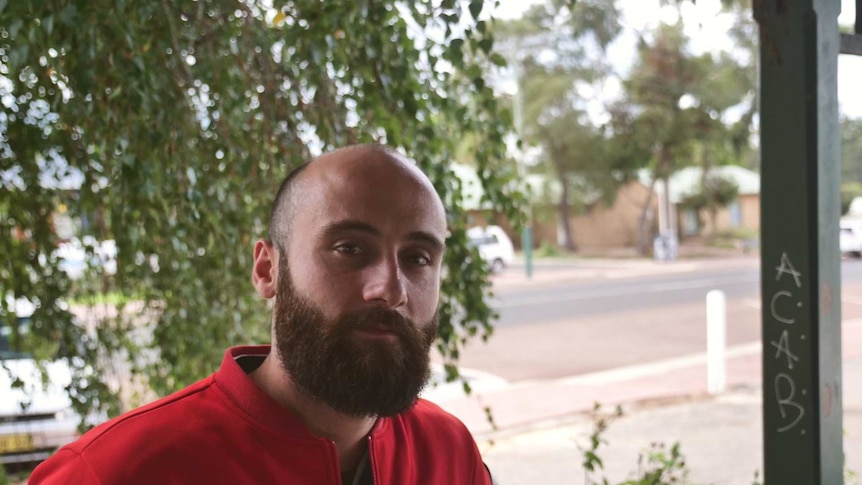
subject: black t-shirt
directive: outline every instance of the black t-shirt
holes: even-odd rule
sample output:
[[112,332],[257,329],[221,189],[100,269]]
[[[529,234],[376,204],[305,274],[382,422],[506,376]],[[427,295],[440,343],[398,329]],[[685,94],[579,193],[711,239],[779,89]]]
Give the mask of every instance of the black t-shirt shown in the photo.
[[351,473],[342,474],[342,485],[374,485],[372,473],[367,453],[366,453],[360,461],[355,471]]

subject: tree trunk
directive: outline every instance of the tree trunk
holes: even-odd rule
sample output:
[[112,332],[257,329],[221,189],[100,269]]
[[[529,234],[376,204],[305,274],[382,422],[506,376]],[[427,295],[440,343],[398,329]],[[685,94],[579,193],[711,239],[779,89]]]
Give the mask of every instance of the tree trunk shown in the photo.
[[717,222],[717,215],[718,209],[717,205],[713,203],[709,206],[710,221],[711,231],[710,236],[715,237],[718,231]]
[[560,177],[561,187],[561,197],[559,203],[559,223],[562,230],[563,241],[562,242],[562,247],[568,251],[573,252],[577,251],[577,246],[575,245],[570,221],[569,188],[568,182],[564,177]]
[[568,251],[573,252],[577,251],[577,246],[575,245],[570,221],[570,214],[571,212],[569,202],[569,183],[566,177],[565,172],[561,164],[556,157],[553,157],[553,163],[561,188],[561,193],[558,206],[559,226],[562,230],[562,239],[561,244],[562,248]]
[[645,256],[649,254],[649,248],[650,238],[649,229],[652,221],[648,220],[648,215],[651,203],[655,190],[656,178],[652,176],[647,196],[641,210],[638,225],[638,231],[637,248],[640,255]]
[[651,200],[654,193],[657,180],[662,176],[665,181],[665,185],[663,197],[665,202],[665,214],[669,228],[676,225],[670,221],[671,212],[669,202],[669,193],[667,181],[669,179],[671,163],[670,156],[670,147],[666,144],[662,144],[657,150],[656,156],[658,160],[658,164],[653,174],[648,194],[641,212],[641,216],[639,222],[639,230],[638,247],[639,253],[643,256],[648,255],[652,236],[650,229],[651,227],[650,222],[647,217]]

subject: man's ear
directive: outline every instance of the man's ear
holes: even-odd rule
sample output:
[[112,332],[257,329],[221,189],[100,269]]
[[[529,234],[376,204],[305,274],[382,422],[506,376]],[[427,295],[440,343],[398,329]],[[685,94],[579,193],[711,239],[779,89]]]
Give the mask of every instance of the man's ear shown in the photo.
[[254,252],[254,259],[252,277],[253,285],[260,296],[266,299],[273,298],[276,294],[278,275],[278,256],[277,248],[266,240],[259,240],[255,243]]

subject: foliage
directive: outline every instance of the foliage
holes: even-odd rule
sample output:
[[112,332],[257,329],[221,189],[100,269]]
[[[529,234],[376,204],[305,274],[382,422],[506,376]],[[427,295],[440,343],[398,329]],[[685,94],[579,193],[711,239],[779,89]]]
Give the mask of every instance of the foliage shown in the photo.
[[[485,81],[486,70],[503,60],[492,51],[494,40],[483,1],[363,2],[325,2],[301,0],[268,7],[269,2],[224,0],[131,2],[124,0],[43,0],[0,3],[0,178],[1,250],[7,259],[0,269],[0,295],[28,299],[37,305],[29,338],[13,338],[13,345],[32,352],[40,359],[66,359],[76,376],[68,391],[82,415],[96,409],[115,415],[129,405],[118,399],[140,390],[128,375],[144,376],[139,385],[164,395],[208,374],[217,367],[225,346],[269,340],[268,312],[248,285],[253,240],[264,236],[269,207],[281,178],[293,167],[321,150],[358,142],[382,142],[407,152],[429,175],[447,207],[451,226],[437,345],[453,374],[461,346],[468,338],[489,336],[494,313],[485,301],[488,278],[479,258],[469,257],[460,184],[448,166],[456,147],[452,141],[468,134],[476,141],[472,155],[489,203],[519,223],[523,198],[515,189],[503,139],[512,121]],[[60,205],[79,223],[73,235],[115,240],[118,250],[116,275],[92,269],[89,278],[71,280],[60,268],[52,217]],[[95,312],[96,305],[68,306],[69,301],[84,302],[98,294],[121,295],[115,312]],[[0,299],[0,321],[14,320],[14,308]]]
[[682,207],[698,211],[707,207],[711,200],[722,207],[726,206],[735,200],[738,195],[738,185],[731,179],[714,173],[710,173],[698,188],[698,192],[689,195],[683,198],[679,205]]
[[[695,211],[699,219],[703,210],[708,211],[710,218],[711,230],[715,232],[717,225],[716,221],[718,209],[727,206],[738,198],[739,191],[738,185],[731,178],[725,177],[704,168],[698,191],[683,198],[678,205],[683,208]],[[701,228],[704,223],[699,220]]]
[[612,134],[603,126],[598,126],[587,114],[592,95],[612,71],[604,57],[605,50],[621,31],[621,15],[614,0],[580,0],[572,8],[567,1],[549,0],[531,7],[522,18],[498,26],[498,34],[513,48],[508,52],[516,71],[519,92],[516,101],[521,112],[521,133],[525,144],[541,147],[542,159],[547,165],[546,169],[557,181],[560,189],[558,205],[560,226],[563,230],[563,247],[568,250],[575,250],[569,219],[572,208],[585,207],[599,199],[611,204],[619,186],[632,177],[634,169],[644,161],[620,156],[610,148]]
[[[730,35],[738,49],[734,52],[691,54],[681,20],[674,24],[661,24],[653,31],[641,33],[634,67],[624,76],[622,97],[604,107],[603,120],[595,115],[602,87],[607,80],[617,75],[603,53],[622,31],[620,13],[614,0],[580,0],[574,8],[559,0],[547,0],[530,8],[522,18],[497,26],[520,86],[514,103],[521,112],[523,142],[540,148],[548,171],[559,183],[559,219],[565,248],[575,250],[569,219],[571,212],[601,199],[606,204],[612,203],[619,187],[633,178],[638,169],[649,168],[654,181],[667,179],[677,168],[698,162],[705,166],[756,159],[750,144],[751,127],[756,111],[756,44],[750,34],[756,29],[746,0],[732,0],[721,3],[735,20]],[[647,218],[652,197],[644,199],[640,224],[639,245],[642,251],[647,251],[652,221]],[[726,114],[732,109],[741,114],[735,121]],[[681,5],[685,0],[668,0],[667,4]]]
[[[652,181],[666,180],[678,169],[697,161],[698,154],[705,170],[723,159],[728,145],[749,144],[751,118],[747,115],[757,108],[752,94],[756,86],[752,81],[751,65],[744,65],[728,53],[712,53],[694,54],[690,52],[682,21],[672,24],[661,24],[653,31],[640,38],[635,64],[624,82],[625,96],[614,108],[619,119],[637,126],[638,131],[628,127],[628,132],[641,141],[631,144],[641,150],[648,145],[651,156],[650,169]],[[644,202],[641,216],[639,246],[642,251],[648,250],[650,220],[646,218],[649,201]],[[728,110],[740,108],[741,103],[745,108],[746,115],[736,125],[727,125],[724,120]]]
[[[638,469],[631,478],[623,481],[618,485],[667,485],[681,483],[685,483],[688,472],[684,456],[681,452],[679,442],[675,443],[669,447],[660,442],[653,442],[650,447],[639,454]],[[593,475],[605,467],[598,453],[598,448],[607,442],[603,437],[609,426],[613,421],[623,416],[622,410],[618,405],[612,414],[602,414],[600,405],[596,403],[593,409],[593,430],[589,438],[590,445],[586,448],[579,448],[583,455],[582,465],[585,472],[585,481],[587,485],[609,485],[609,480],[603,476],[600,481],[594,480]]]
[[677,441],[668,450],[663,443],[658,442],[651,444],[649,449],[639,455],[639,470],[636,478],[624,481],[620,485],[657,485],[687,483],[686,479],[688,474],[684,455],[680,452],[680,445]]
[[[582,465],[585,472],[585,482],[589,485],[595,484],[592,478],[593,474],[604,468],[603,462],[599,456],[598,450],[601,445],[607,443],[603,436],[612,421],[623,416],[622,408],[618,405],[612,414],[602,414],[600,403],[595,403],[592,411],[593,429],[589,439],[589,445],[586,449],[578,446],[583,455]],[[607,485],[607,479],[603,478],[601,483]]]
[[740,240],[746,240],[757,239],[759,236],[759,230],[750,228],[740,227],[736,227],[734,228],[729,228],[717,231],[713,234],[716,238],[720,238]]
[[[639,453],[637,471],[631,474],[633,477],[620,482],[619,485],[668,485],[689,483],[687,479],[689,472],[679,441],[669,446],[661,442],[652,442],[648,448]],[[585,447],[577,446],[583,456],[582,466],[585,472],[585,484],[590,485],[609,485],[608,479],[603,477],[598,481],[592,477],[605,467],[598,451],[600,446],[609,444],[604,437],[611,423],[624,416],[620,406],[616,406],[612,413],[604,413],[599,403],[595,403],[592,412],[593,429],[589,437],[589,446]],[[845,455],[843,473],[845,483],[858,483],[858,473],[848,468]],[[759,470],[754,471],[752,485],[763,485]]]
[[551,258],[563,256],[567,255],[567,253],[556,245],[547,241],[545,241],[533,253],[536,258]]
[[859,477],[859,473],[846,467],[846,461],[845,459],[844,478],[844,482],[848,484],[860,484]]

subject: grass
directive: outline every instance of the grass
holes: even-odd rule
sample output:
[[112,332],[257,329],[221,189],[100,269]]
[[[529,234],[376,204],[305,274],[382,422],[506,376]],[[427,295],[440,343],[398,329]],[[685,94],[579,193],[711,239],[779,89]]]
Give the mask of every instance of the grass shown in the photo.
[[116,306],[125,305],[135,301],[139,301],[142,299],[136,296],[128,295],[118,292],[110,292],[106,293],[96,293],[76,296],[70,299],[70,305],[81,305],[88,306],[104,304],[112,305]]

